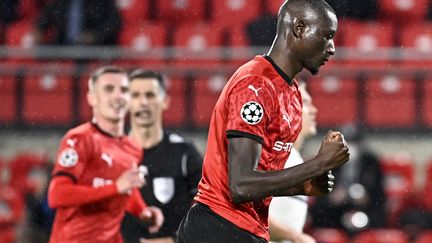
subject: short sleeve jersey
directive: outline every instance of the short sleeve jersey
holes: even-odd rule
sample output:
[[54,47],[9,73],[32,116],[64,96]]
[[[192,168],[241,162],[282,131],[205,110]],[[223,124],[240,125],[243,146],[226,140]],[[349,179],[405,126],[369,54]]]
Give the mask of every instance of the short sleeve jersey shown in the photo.
[[[98,128],[96,124],[86,123],[69,131],[64,137],[61,142],[56,162],[52,174],[53,177],[60,176],[68,176],[78,185],[96,187],[101,187],[115,183],[116,179],[126,170],[132,168],[133,164],[137,165],[142,156],[142,150],[126,136],[118,137],[114,137]],[[129,196],[120,194],[92,204],[70,207],[65,207],[57,208],[50,242],[122,242],[120,230],[121,221],[125,211]],[[81,195],[69,195],[72,197],[78,197]]]
[[199,185],[196,200],[210,207],[210,209],[239,227],[265,239],[269,240],[268,227],[268,209],[271,197],[238,205],[233,204],[229,191],[228,182],[228,155],[227,151],[228,139],[232,137],[245,137],[253,139],[262,144],[262,150],[257,169],[264,171],[282,169],[293,145],[301,129],[301,116],[302,104],[297,82],[288,78],[286,74],[267,56],[258,56],[238,69],[225,86],[213,110],[209,131],[207,147],[203,165],[203,175]]
[[127,214],[122,223],[122,231],[125,242],[139,242],[139,238],[152,238],[175,237],[179,226],[182,219],[192,204],[202,172],[202,156],[196,149],[194,145],[175,133],[165,132],[162,141],[155,146],[144,150],[145,157],[140,163],[148,168],[148,174],[146,177],[147,184],[140,189],[142,196],[147,203],[161,209],[165,218],[163,225],[157,233],[149,233],[147,229],[147,225],[131,215]]

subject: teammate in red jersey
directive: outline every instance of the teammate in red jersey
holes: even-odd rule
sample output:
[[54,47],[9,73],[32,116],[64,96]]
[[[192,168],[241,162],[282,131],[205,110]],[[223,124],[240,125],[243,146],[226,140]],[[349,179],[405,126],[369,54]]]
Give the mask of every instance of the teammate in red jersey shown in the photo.
[[142,155],[140,147],[131,141],[124,133],[124,118],[127,112],[127,105],[129,100],[127,72],[117,67],[103,67],[94,72],[89,81],[88,101],[93,110],[93,120],[70,130],[62,139],[56,163],[52,173],[53,178],[50,183],[48,196],[49,206],[56,209],[56,214],[52,231],[50,242],[122,242],[120,231],[121,221],[126,210],[145,221],[153,225],[153,229],[157,230],[161,226],[163,219],[162,213],[158,208],[146,206],[137,189],[145,183],[143,176],[137,167]]
[[181,223],[177,242],[185,243],[248,242],[265,242],[269,241],[268,226],[268,207],[272,196],[309,195],[319,195],[328,193],[332,188],[334,177],[327,172],[349,160],[348,148],[341,133],[330,130],[323,140],[319,152],[313,159],[294,167],[283,169],[284,164],[301,129],[301,117],[302,103],[297,81],[293,78],[304,68],[315,74],[335,51],[333,37],[337,29],[337,19],[334,11],[324,0],[288,0],[280,7],[276,38],[268,54],[264,56],[258,56],[237,70],[224,88],[214,108],[210,125],[206,154],[203,165],[203,175],[195,198],[198,202],[189,211]]

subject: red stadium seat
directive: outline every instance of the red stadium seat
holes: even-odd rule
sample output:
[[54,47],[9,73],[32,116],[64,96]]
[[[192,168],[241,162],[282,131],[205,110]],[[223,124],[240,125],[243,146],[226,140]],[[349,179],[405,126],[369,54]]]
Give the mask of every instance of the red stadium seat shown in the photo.
[[315,78],[306,82],[313,98],[313,104],[318,108],[317,123],[321,126],[337,126],[349,123],[355,123],[357,119],[358,89],[357,83],[355,79],[333,76],[326,76],[322,78]]
[[0,186],[0,242],[5,243],[10,243],[17,242],[16,227],[18,224],[22,223],[24,212],[24,203],[19,193],[18,193],[13,189],[9,187]]
[[261,0],[212,0],[212,18],[217,26],[235,26],[233,25],[244,27],[246,23],[251,21],[260,15],[261,11]]
[[34,47],[36,43],[36,41],[33,28],[34,24],[30,22],[17,22],[10,25],[9,26],[6,31],[5,36],[5,41],[6,45],[13,46],[19,46],[25,48],[29,48],[27,49]]
[[402,79],[396,76],[389,75],[378,78],[373,78],[367,82],[367,87],[368,91],[366,97],[366,118],[368,125],[375,127],[410,127],[414,125],[415,121],[415,81],[407,79]]
[[418,235],[415,241],[415,243],[431,243],[432,241],[432,230],[428,230],[428,231],[423,232]]
[[38,1],[30,0],[19,0],[17,6],[17,14],[21,17],[19,18],[23,20],[30,23],[30,22],[34,21],[38,18],[40,14],[40,10]]
[[408,237],[403,231],[395,229],[374,229],[376,230],[371,230],[365,231],[360,233],[354,237],[353,243],[409,243]]
[[48,161],[47,157],[41,154],[30,152],[23,152],[14,157],[9,163],[10,178],[9,185],[19,193],[22,195],[32,192],[39,186],[40,188],[41,184],[37,180],[44,177],[48,176],[46,172],[48,165]]
[[213,109],[220,94],[224,86],[228,80],[226,76],[218,75],[209,77],[196,79],[193,85],[195,85],[194,90],[195,95],[193,105],[193,116],[194,124],[199,127],[202,128],[208,127],[212,116]]
[[349,242],[349,238],[344,231],[340,230],[341,229],[327,228],[317,228],[311,230],[310,234],[317,242],[324,243],[347,243]]
[[423,107],[422,112],[422,123],[428,126],[428,127],[432,127],[432,96],[430,95],[432,91],[432,80],[426,80],[428,81],[424,82],[424,87],[422,88],[423,92],[422,103]]
[[24,92],[25,94],[23,119],[27,124],[44,125],[48,124],[61,125],[66,125],[70,123],[72,118],[72,100],[71,77],[56,75],[53,73],[45,73],[45,74],[26,77],[24,81]]
[[149,8],[149,0],[116,0],[116,5],[120,12],[123,22],[123,26],[135,26],[139,25],[148,18]]
[[185,89],[186,85],[185,80],[178,78],[167,78],[167,90],[170,97],[170,102],[168,110],[165,111],[163,115],[163,120],[164,126],[174,128],[183,126],[185,122],[186,114]]
[[130,59],[130,63],[134,63],[138,65],[145,65],[149,64],[156,65],[163,63],[165,58],[165,52],[162,50],[156,53],[152,52],[155,48],[164,48],[167,44],[167,30],[165,24],[161,23],[152,23],[149,22],[138,25],[128,25],[124,26],[119,37],[119,44],[124,47],[132,48],[137,52],[143,52],[143,54],[139,56],[139,59]]
[[420,21],[425,18],[428,9],[428,5],[429,1],[427,0],[402,0],[404,1],[396,0],[379,0],[380,13],[383,17],[393,21],[405,22],[410,21]]
[[382,168],[384,173],[384,189],[387,197],[386,206],[388,220],[387,220],[390,226],[396,226],[398,218],[404,211],[409,203],[409,200],[414,193],[414,165],[409,155],[404,152],[400,152],[390,156],[383,157],[380,162]]
[[89,78],[87,77],[83,77],[80,79],[79,94],[79,120],[82,122],[87,122],[91,120],[92,118],[92,110],[87,101],[88,83]]
[[384,22],[345,22],[343,28],[343,46],[353,48],[349,53],[345,53],[350,59],[345,64],[358,66],[359,65],[375,68],[390,65],[388,60],[391,56],[391,52],[388,50],[380,48],[388,48],[394,46],[394,32],[392,24]]
[[[174,61],[178,64],[188,65],[189,64],[200,64],[202,67],[214,64],[220,64],[222,52],[220,52],[218,48],[223,44],[221,30],[213,28],[208,24],[200,22],[201,23],[193,24],[183,25],[176,29],[173,45],[177,48]],[[182,53],[182,49],[187,50],[188,56]],[[202,55],[205,50],[206,55]]]
[[0,123],[9,123],[13,122],[16,118],[16,82],[14,77],[10,76],[1,76],[0,79],[0,99],[2,104],[2,108],[0,110]]
[[159,0],[155,1],[157,9],[157,16],[156,16],[159,20],[172,22],[176,23],[184,21],[192,22],[204,20],[205,12],[205,0]]
[[234,51],[227,54],[229,58],[230,64],[236,67],[242,65],[251,59],[252,53],[250,49],[250,43],[247,37],[246,30],[243,26],[239,26],[235,25],[231,26],[231,24],[228,28],[228,46],[235,48],[239,48]]
[[430,58],[432,54],[432,23],[421,23],[419,24],[407,24],[402,30],[400,36],[400,41],[403,53],[404,58],[403,63],[407,65],[412,68],[417,68],[420,66],[432,67],[432,59]]

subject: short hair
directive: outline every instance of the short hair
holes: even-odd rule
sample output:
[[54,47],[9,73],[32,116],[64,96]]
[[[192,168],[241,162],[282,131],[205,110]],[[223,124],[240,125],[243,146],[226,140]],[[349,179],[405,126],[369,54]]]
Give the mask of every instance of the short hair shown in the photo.
[[98,78],[104,74],[110,73],[117,74],[123,74],[127,77],[128,76],[127,72],[123,68],[116,66],[104,66],[97,69],[90,74],[89,83],[88,81],[89,90],[91,89],[98,79]]
[[166,86],[164,77],[158,72],[150,70],[140,69],[136,69],[129,74],[129,78],[130,82],[131,82],[136,79],[156,79],[163,92],[166,93]]

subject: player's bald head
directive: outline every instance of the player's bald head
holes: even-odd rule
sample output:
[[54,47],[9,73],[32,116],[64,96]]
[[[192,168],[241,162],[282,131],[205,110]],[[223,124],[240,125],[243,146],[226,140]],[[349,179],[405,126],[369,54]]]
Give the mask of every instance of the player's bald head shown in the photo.
[[311,25],[326,24],[333,19],[336,19],[336,15],[335,12],[329,4],[323,0],[286,0],[280,8],[278,13],[277,34],[279,35],[284,33],[292,27],[293,23],[299,20],[304,21],[306,25],[313,26]]

